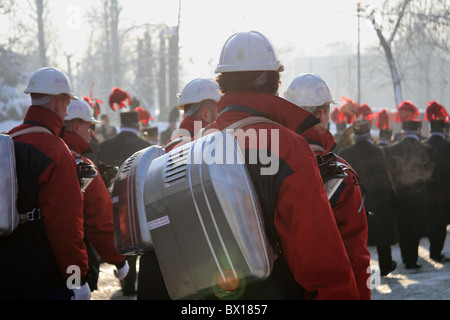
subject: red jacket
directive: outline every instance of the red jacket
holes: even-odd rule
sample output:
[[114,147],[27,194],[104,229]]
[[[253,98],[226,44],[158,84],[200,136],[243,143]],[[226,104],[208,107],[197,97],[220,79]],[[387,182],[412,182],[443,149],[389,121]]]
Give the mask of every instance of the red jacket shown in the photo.
[[[63,122],[56,113],[38,106],[31,106],[24,119],[24,123],[12,129],[8,134],[33,126],[42,126],[50,130],[54,134],[37,133],[24,135],[14,138],[19,188],[18,210],[21,215],[39,207],[43,220],[23,224],[10,236],[0,240],[0,252],[2,252],[2,266],[0,266],[0,273],[13,279],[15,286],[12,290],[46,289],[61,286],[66,288],[65,278],[73,275],[73,266],[78,266],[83,280],[86,276],[88,267],[88,260],[85,245],[83,241],[83,225],[82,198],[76,172],[76,167],[71,153],[65,143],[58,136],[63,126]],[[7,274],[3,272],[4,268],[11,267]],[[11,255],[7,254],[8,250],[12,250]]]
[[[370,276],[370,254],[367,248],[368,229],[365,210],[362,205],[363,201],[361,193],[358,184],[358,178],[355,172],[345,160],[336,155],[336,160],[346,165],[349,169],[345,170],[347,176],[341,185],[331,199],[332,209],[345,247],[351,263],[361,299],[370,300],[371,296],[370,288],[368,285],[368,280]],[[315,126],[301,134],[303,135],[313,148],[314,152],[322,156],[330,152],[335,145],[335,139],[329,131],[317,126]]]
[[[109,193],[99,173],[87,187],[83,196],[83,208],[85,237],[95,248],[102,260],[110,264],[117,265],[124,261],[126,256],[120,254],[115,250],[112,208],[112,201]],[[64,140],[70,149],[75,152],[74,159],[76,154],[81,155],[90,149],[89,144],[77,134],[70,132],[65,132],[64,136]],[[81,156],[83,161],[94,165],[98,173],[98,168],[88,158]]]
[[[307,112],[285,100],[274,95],[264,93],[236,92],[223,95],[218,104],[219,117],[210,127],[222,130],[240,119],[254,115],[261,115],[277,122],[282,125],[264,123],[251,125],[244,128],[245,132],[254,128],[260,140],[266,134],[259,129],[267,129],[268,150],[279,158],[279,170],[272,176],[261,176],[258,166],[247,164],[261,204],[267,229],[274,228],[282,248],[282,253],[296,282],[303,288],[304,298],[321,299],[359,299],[359,295],[350,263],[332,212],[322,181],[315,156],[305,139],[298,134],[317,123],[317,119]],[[244,106],[244,110],[236,110],[229,106]],[[279,138],[273,141],[270,136],[273,132]],[[249,148],[249,139],[244,147]]]
[[[197,120],[191,117],[185,117],[180,124],[179,128],[172,133],[172,137],[168,140],[164,147],[165,151],[168,152],[174,148],[182,145],[189,142],[194,138],[198,131],[209,124],[201,120]],[[198,127],[195,127],[197,123]],[[177,140],[182,138],[182,140]]]

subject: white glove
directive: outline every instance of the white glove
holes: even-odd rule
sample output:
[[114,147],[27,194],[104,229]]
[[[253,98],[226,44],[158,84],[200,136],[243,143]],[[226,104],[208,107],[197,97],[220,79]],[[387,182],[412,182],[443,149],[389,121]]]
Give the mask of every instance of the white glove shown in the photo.
[[86,283],[80,287],[75,287],[72,289],[74,293],[74,296],[70,299],[75,300],[90,300],[91,296],[91,291],[89,286],[88,283]]
[[128,273],[129,269],[129,266],[127,261],[125,259],[125,263],[124,266],[119,269],[115,270],[114,269],[114,273],[115,277],[119,279],[120,280],[124,279]]

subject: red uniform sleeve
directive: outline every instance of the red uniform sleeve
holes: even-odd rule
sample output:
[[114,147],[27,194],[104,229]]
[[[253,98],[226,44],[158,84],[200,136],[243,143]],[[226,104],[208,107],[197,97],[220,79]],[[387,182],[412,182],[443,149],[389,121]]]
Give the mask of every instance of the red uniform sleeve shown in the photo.
[[350,263],[338,230],[320,175],[315,157],[306,141],[295,140],[300,142],[288,148],[296,156],[290,155],[289,158],[295,158],[294,162],[288,163],[294,172],[285,179],[280,189],[275,216],[275,226],[282,245],[283,252],[290,268],[296,280],[305,290],[307,299],[359,299],[359,295]]
[[348,176],[344,181],[345,187],[333,209],[337,225],[352,266],[353,271],[361,299],[370,300],[371,296],[370,288],[368,284],[368,280],[370,276],[370,254],[367,248],[367,242],[368,232],[366,214],[364,207],[359,211],[363,201],[359,187],[355,183],[353,173],[349,170],[345,170]]
[[85,235],[89,242],[93,245],[104,262],[115,265],[121,263],[126,257],[120,254],[116,250],[114,240],[113,217],[112,201],[109,193],[99,173],[85,190],[84,201]]
[[75,163],[71,154],[67,147],[60,138],[54,137],[54,140],[47,144],[47,147],[52,149],[52,158],[53,162],[49,165],[39,179],[40,188],[39,197],[39,203],[46,232],[47,237],[55,258],[59,265],[62,274],[66,277],[72,276],[73,272],[67,269],[71,266],[79,266],[82,278],[86,278],[88,267],[88,262],[86,250],[83,240],[83,225],[82,198],[77,176],[76,171]]

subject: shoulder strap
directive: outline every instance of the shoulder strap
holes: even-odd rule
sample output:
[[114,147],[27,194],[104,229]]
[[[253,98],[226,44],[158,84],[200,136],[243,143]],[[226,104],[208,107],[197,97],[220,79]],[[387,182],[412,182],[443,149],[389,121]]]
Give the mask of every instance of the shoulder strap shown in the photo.
[[[247,117],[237,121],[237,122],[233,123],[224,129],[223,131],[228,131],[240,129],[249,125],[261,123],[270,123],[280,125],[279,123],[270,119],[260,116],[250,116],[252,117]],[[208,125],[203,128],[195,135],[194,139],[196,139],[205,135],[205,131],[206,133],[210,126],[211,125]]]
[[[240,120],[234,123],[233,123],[222,131],[228,131],[240,129],[247,126],[254,124],[263,123],[269,123],[278,125],[282,125],[277,122],[262,116],[250,116],[252,117],[247,117]],[[275,256],[275,260],[279,259],[279,258],[283,257],[283,252],[281,247],[281,243],[279,237],[275,228],[274,228],[274,234],[270,233],[269,238],[273,238],[268,242],[271,242],[271,246],[274,252]],[[273,215],[270,215],[273,222]]]
[[47,129],[43,127],[38,126],[34,126],[16,132],[11,134],[10,135],[11,138],[17,137],[23,135],[34,133],[44,133],[53,135],[50,130]]
[[[12,138],[28,134],[35,133],[42,133],[54,135],[49,130],[43,127],[37,126],[33,126],[13,133],[9,135]],[[19,217],[20,223],[24,223],[34,221],[41,220],[41,213],[39,208],[34,208],[33,210],[24,214],[19,214]]]
[[226,128],[223,130],[234,130],[239,129],[245,127],[249,125],[261,123],[269,123],[273,124],[280,125],[279,123],[270,119],[263,117],[257,116],[253,116],[251,117],[247,117],[240,120],[230,125]]
[[321,146],[316,144],[315,144],[309,144],[310,147],[312,151],[317,151],[322,152],[326,150]]
[[266,117],[267,119],[267,116],[263,113],[257,110],[246,106],[238,105],[232,105],[226,107],[219,112],[218,115],[219,116],[225,112],[234,111],[247,113],[253,116]]

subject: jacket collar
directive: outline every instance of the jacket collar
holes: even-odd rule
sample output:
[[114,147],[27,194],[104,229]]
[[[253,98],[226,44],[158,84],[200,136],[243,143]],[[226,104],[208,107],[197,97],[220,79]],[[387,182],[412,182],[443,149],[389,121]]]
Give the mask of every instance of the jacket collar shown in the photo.
[[419,138],[417,134],[405,134],[403,137],[403,139],[409,139],[407,138],[419,141]]
[[[183,129],[188,131],[191,135],[191,137],[194,137],[200,129],[205,127],[209,124],[208,123],[202,120],[197,120],[191,117],[188,116],[183,119],[183,120],[180,124],[179,129]],[[197,128],[196,127],[195,122],[197,121],[201,121],[201,127]]]
[[301,134],[308,142],[312,146],[314,146],[316,151],[331,152],[335,148],[336,144],[335,140],[332,134],[327,130],[323,128],[316,125],[307,130]]
[[47,109],[40,106],[30,106],[26,114],[24,119],[23,124],[17,127],[10,132],[12,132],[20,130],[24,127],[35,126],[41,126],[46,128],[50,130],[53,134],[58,136],[61,132],[63,127],[63,120],[55,113]]
[[[220,124],[218,128],[222,130],[232,123],[244,117],[250,116],[247,111],[232,111],[220,113],[229,106],[243,106],[259,112],[265,117],[277,122],[286,127],[300,134],[318,123],[320,120],[310,113],[286,100],[275,95],[259,92],[233,92],[224,94],[218,102],[218,109],[219,115],[217,119]],[[225,113],[228,116],[224,117]]]
[[429,136],[433,136],[440,137],[445,140],[446,139],[445,134],[444,134],[440,132],[431,132],[431,135]]
[[75,133],[67,131],[65,131],[63,139],[69,148],[71,150],[81,155],[86,152],[90,151],[90,146],[88,142],[81,137]]
[[126,127],[122,127],[121,126],[119,134],[120,133],[126,132],[130,132],[138,136],[139,136],[139,132],[138,129],[134,128]]

